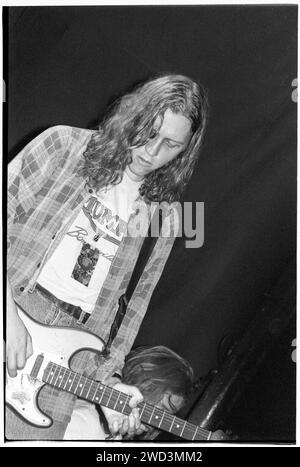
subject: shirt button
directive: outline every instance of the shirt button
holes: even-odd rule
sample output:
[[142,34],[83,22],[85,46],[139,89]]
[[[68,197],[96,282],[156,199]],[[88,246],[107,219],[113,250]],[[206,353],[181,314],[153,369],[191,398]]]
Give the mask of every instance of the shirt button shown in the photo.
[[52,237],[52,240],[54,240],[56,236],[56,235],[55,233]]
[[25,288],[22,286],[21,288],[20,286],[20,291],[23,292]]
[[88,193],[93,193],[93,190],[91,189],[87,190],[90,192]]
[[37,266],[37,268],[39,268],[41,263],[38,263]]

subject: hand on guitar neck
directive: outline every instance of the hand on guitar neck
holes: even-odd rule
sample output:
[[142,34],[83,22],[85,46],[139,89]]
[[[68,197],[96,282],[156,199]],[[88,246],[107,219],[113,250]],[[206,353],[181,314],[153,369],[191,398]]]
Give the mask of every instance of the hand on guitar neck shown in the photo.
[[[7,308],[6,347],[6,362],[8,375],[12,378],[16,378],[19,371],[24,369],[26,362],[33,354],[32,338],[18,312],[17,307],[13,299],[10,285],[7,280]],[[136,406],[143,400],[143,396],[136,387],[123,384],[118,384],[119,390],[127,394],[132,396],[129,404],[132,409],[132,413],[128,416],[122,414],[107,408],[102,408],[111,431],[114,435],[118,434],[130,438],[136,435],[140,435],[144,432],[145,428],[141,423]]]
[[143,397],[139,389],[134,386],[128,385],[122,383],[118,383],[113,386],[114,389],[132,396],[129,402],[129,406],[133,409],[129,416],[124,415],[106,407],[102,406],[101,407],[107,421],[109,429],[113,437],[117,438],[119,434],[120,437],[126,436],[127,439],[131,439],[135,436],[141,435],[145,430],[146,432],[146,427],[142,424],[139,416],[139,412],[137,408],[138,404],[143,401]]
[[101,408],[107,420],[110,420],[109,427],[111,434],[110,439],[131,439],[137,436],[142,436],[142,439],[152,439],[156,437],[160,431],[149,425],[145,425],[141,423],[137,406],[140,403],[144,400],[146,403],[153,404],[156,408],[171,414],[176,414],[184,405],[184,400],[182,396],[174,394],[168,391],[163,393],[157,398],[157,393],[153,400],[150,396],[144,398],[137,386],[134,386],[121,383],[117,383],[112,387],[116,390],[133,396],[128,406],[134,407],[130,416],[126,419],[120,419],[120,414],[114,411],[101,406]]
[[[115,435],[131,438],[144,432],[145,428],[141,422],[191,441],[210,440],[224,440],[224,433],[214,433],[172,415],[178,411],[189,391],[192,376],[188,363],[168,348],[160,346],[137,349],[130,352],[123,368],[123,383],[115,384],[113,388],[107,386],[108,382],[103,384],[74,371],[69,368],[69,363],[73,355],[83,349],[92,349],[96,352],[103,350],[103,342],[93,334],[77,328],[45,325],[33,320],[23,311],[10,304],[7,337],[11,339],[8,343],[8,375],[6,383],[6,401],[14,411],[31,424],[42,429],[50,427],[52,422],[50,417],[39,409],[37,397],[41,388],[46,384],[70,393],[80,398],[103,407],[111,432]],[[185,377],[180,384],[181,389],[178,393],[177,378]],[[152,403],[144,402],[141,392]],[[33,353],[31,342],[31,335],[33,343]],[[176,383],[173,391],[174,379]],[[37,439],[28,437],[23,439]],[[141,372],[141,367],[145,373]]]

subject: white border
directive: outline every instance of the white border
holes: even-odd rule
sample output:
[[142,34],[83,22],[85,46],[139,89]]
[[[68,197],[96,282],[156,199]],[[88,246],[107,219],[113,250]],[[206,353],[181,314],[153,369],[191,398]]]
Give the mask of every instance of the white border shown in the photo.
[[[118,447],[130,448],[135,446],[140,447],[180,447],[181,451],[186,447],[190,447],[196,450],[203,447],[208,448],[217,446],[225,448],[229,447],[296,447],[300,445],[299,440],[299,415],[297,409],[296,439],[296,445],[269,444],[231,443],[226,444],[214,443],[199,443],[195,444],[187,443],[148,443],[96,442],[69,442],[33,441],[11,442],[3,444],[3,387],[2,383],[3,379],[3,365],[1,365],[0,392],[1,401],[0,402],[0,446],[9,448],[18,447],[87,447],[94,447],[105,448],[108,450]],[[205,1],[201,2],[193,0],[186,2],[173,0],[172,2],[164,0],[156,1],[110,1],[112,2],[90,0],[85,4],[78,0],[66,1],[33,1],[24,3],[24,1],[5,1],[1,0],[0,7],[11,6],[97,6],[128,6],[137,5],[141,6],[146,5],[167,5],[171,6],[180,5],[184,6],[193,5],[205,5],[209,6],[220,5],[234,6],[241,5],[299,5],[299,1],[276,0],[268,1],[269,0],[245,2]],[[0,64],[1,76],[3,76],[3,50],[1,46],[0,55]],[[299,371],[297,371],[297,408],[299,407]],[[299,248],[297,248],[297,278],[299,279],[299,275],[298,265],[300,262],[300,257]],[[297,225],[298,234],[300,230],[300,217],[297,209],[298,218]],[[3,321],[0,319],[0,330],[3,336]],[[0,286],[0,294],[3,294],[1,271],[0,276],[1,281]],[[297,323],[297,335],[299,335],[300,324],[298,318]],[[297,310],[300,303],[298,292],[297,295]],[[1,105],[0,115],[2,124],[3,113]],[[0,141],[2,154],[2,129],[1,131]],[[0,159],[0,169],[2,175],[2,156]],[[299,155],[299,137],[297,143],[297,152]],[[2,248],[0,254],[0,261],[2,265]],[[2,229],[0,229],[0,240],[2,240]],[[3,345],[1,347],[2,358],[3,360]],[[299,352],[297,348],[297,362],[299,357]],[[299,33],[298,35],[298,51],[299,49]],[[298,77],[299,75],[299,59],[298,61]],[[297,279],[297,290],[299,286],[299,281]],[[2,189],[0,199],[2,204]],[[298,11],[298,25],[299,23],[299,9]],[[298,181],[299,179],[299,165],[298,167]]]

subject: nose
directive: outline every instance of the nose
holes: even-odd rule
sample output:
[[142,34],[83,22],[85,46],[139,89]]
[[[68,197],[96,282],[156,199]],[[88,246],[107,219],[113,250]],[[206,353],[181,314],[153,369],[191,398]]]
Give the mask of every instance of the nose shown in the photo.
[[147,153],[150,157],[154,157],[158,155],[160,148],[161,143],[160,142],[158,138],[153,138],[155,139],[151,139],[146,143],[145,148],[145,149]]

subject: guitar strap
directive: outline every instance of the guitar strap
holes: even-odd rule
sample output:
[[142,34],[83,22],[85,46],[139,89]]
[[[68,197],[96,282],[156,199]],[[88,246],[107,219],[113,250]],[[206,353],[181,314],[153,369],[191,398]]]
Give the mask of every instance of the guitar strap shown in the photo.
[[121,325],[127,310],[127,306],[130,300],[145,267],[156,243],[158,237],[155,236],[151,237],[151,227],[158,209],[159,221],[159,236],[161,231],[162,217],[161,211],[158,207],[153,216],[149,227],[147,236],[144,240],[130,280],[125,293],[121,295],[118,302],[119,306],[110,330],[109,337],[101,353],[105,358],[109,357],[111,345]]

